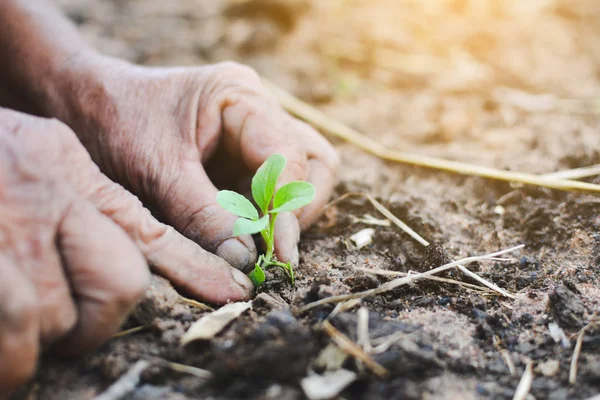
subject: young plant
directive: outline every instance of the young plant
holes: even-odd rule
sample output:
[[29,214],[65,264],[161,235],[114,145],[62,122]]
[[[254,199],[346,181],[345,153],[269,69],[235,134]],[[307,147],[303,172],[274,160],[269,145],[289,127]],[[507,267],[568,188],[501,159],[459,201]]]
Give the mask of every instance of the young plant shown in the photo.
[[285,263],[277,261],[274,255],[275,227],[275,222],[279,213],[294,211],[309,204],[315,198],[315,188],[312,184],[302,181],[295,181],[282,186],[279,190],[275,191],[278,178],[283,171],[287,161],[284,155],[272,154],[260,167],[253,178],[251,186],[252,196],[261,214],[257,210],[255,206],[245,197],[233,191],[223,190],[217,194],[217,202],[226,210],[238,216],[233,228],[233,235],[238,236],[248,234],[260,233],[266,245],[266,253],[260,256],[253,270],[248,275],[257,288],[265,282],[264,270],[275,267],[281,268],[288,276],[293,286],[295,277],[291,262]]

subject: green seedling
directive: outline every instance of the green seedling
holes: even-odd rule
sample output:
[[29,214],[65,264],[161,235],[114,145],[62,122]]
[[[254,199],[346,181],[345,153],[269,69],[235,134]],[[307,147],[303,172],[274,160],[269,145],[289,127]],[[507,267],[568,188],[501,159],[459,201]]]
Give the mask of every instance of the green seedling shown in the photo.
[[294,211],[309,204],[315,198],[315,188],[312,184],[302,181],[297,181],[289,183],[275,191],[277,181],[284,169],[287,161],[284,155],[272,154],[260,167],[253,178],[251,186],[252,196],[261,214],[260,216],[256,208],[246,197],[233,191],[223,190],[217,194],[217,202],[226,210],[238,216],[233,228],[233,236],[260,233],[266,245],[266,253],[260,256],[253,271],[247,274],[257,288],[265,282],[265,270],[276,266],[287,274],[293,286],[295,279],[294,271],[291,262],[285,263],[278,261],[274,255],[275,229],[275,222],[279,213]]

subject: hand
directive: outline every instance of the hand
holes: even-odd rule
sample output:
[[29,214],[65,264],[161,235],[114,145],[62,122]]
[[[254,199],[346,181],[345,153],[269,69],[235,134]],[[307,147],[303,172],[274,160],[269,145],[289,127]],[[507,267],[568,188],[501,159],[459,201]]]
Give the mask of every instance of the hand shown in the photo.
[[235,185],[245,181],[245,189],[249,189],[249,177],[273,152],[287,156],[288,163],[278,185],[295,180],[308,180],[316,187],[317,196],[314,202],[295,214],[282,215],[277,219],[275,250],[280,261],[298,263],[297,244],[300,232],[314,221],[331,194],[338,158],[332,146],[312,128],[287,114],[267,94],[257,74],[249,68],[233,63],[226,63],[195,68],[160,69],[139,67],[115,60],[84,55],[72,61],[71,74],[77,78],[66,78],[72,87],[64,92],[77,94],[63,103],[62,117],[78,134],[95,161],[107,175],[130,190],[156,211],[166,223],[239,269],[246,270],[256,262],[257,252],[252,238],[248,236],[232,238],[232,228],[236,217],[220,208],[216,201],[217,185]]
[[[149,273],[143,254],[169,276],[189,279],[189,285],[208,299],[218,303],[249,298],[253,285],[242,273],[230,267],[222,259],[203,251],[194,243],[154,219],[135,197],[103,175],[70,129],[59,122],[0,109],[0,394],[24,382],[33,373],[39,351],[50,347],[67,354],[78,353],[91,349],[111,336],[143,293],[149,281]],[[211,266],[210,270],[198,268],[198,264]]]

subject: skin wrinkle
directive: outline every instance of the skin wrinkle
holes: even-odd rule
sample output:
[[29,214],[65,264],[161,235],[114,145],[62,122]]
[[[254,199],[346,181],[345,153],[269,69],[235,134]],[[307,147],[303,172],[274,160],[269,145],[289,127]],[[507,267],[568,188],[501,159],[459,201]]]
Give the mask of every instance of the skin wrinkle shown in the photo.
[[[207,211],[208,208],[214,208],[220,211],[220,206],[216,202],[209,202],[190,214],[187,218],[188,222],[183,227],[182,231],[193,240],[197,242],[202,243],[205,248],[210,251],[214,251],[223,242],[232,237],[230,236],[221,240],[220,237],[207,240],[200,232],[189,228],[193,225],[209,225],[210,218],[215,219],[221,216],[217,213]],[[198,217],[199,221],[196,221]]]
[[118,221],[121,225],[137,243],[139,247],[144,246],[150,246],[154,241],[159,239],[165,235],[168,229],[166,225],[161,224],[157,221],[153,221],[149,212],[136,197],[128,193],[120,186],[113,182],[108,182],[98,187],[95,193],[90,196],[101,212],[112,219]]

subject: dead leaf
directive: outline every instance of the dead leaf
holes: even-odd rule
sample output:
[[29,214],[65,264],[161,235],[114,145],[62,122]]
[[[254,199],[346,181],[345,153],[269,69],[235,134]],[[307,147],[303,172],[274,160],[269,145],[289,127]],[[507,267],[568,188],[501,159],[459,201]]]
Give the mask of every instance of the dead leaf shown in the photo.
[[305,394],[310,400],[325,400],[334,398],[350,384],[356,380],[356,373],[343,369],[326,373],[322,375],[314,375],[303,378],[301,384]]
[[240,302],[228,304],[213,312],[204,316],[194,323],[182,337],[180,341],[181,345],[184,346],[192,341],[199,340],[207,340],[211,339],[228,325],[232,321],[240,316],[244,312],[252,307],[252,303],[250,301],[246,302]]

